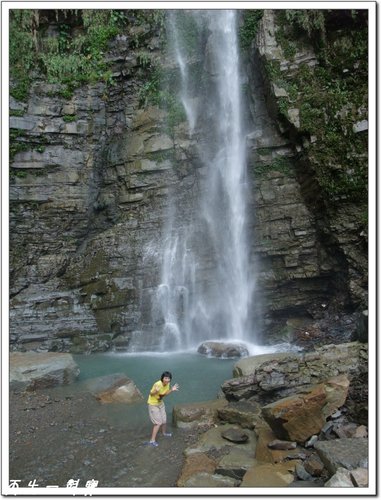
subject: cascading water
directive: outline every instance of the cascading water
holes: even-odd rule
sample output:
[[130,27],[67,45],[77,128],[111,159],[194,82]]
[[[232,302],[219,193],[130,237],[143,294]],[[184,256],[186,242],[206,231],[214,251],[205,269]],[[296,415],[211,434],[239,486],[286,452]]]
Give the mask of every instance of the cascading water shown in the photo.
[[[172,50],[179,68],[180,80],[179,96],[186,112],[190,136],[197,144],[199,189],[194,202],[191,220],[185,221],[181,214],[179,197],[174,196],[168,214],[160,285],[157,290],[153,310],[154,323],[162,325],[161,349],[168,351],[194,347],[204,340],[213,339],[255,342],[250,312],[253,297],[255,280],[249,258],[247,235],[245,138],[242,123],[241,79],[240,75],[236,12],[227,10],[185,12],[171,11],[169,22],[169,28]],[[191,53],[186,46],[185,34],[177,20],[178,15],[190,17],[199,34],[198,44],[194,44],[196,53]],[[202,82],[195,79],[195,66],[203,75]]]

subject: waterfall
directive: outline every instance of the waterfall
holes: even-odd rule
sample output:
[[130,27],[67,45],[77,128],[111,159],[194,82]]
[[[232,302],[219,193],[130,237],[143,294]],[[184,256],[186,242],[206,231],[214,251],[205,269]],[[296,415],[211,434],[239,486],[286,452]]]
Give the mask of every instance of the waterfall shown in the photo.
[[[197,145],[199,188],[192,201],[192,215],[186,219],[182,214],[182,197],[172,192],[166,227],[161,272],[161,283],[157,288],[153,309],[154,322],[161,325],[161,349],[170,351],[194,347],[204,340],[212,339],[254,342],[254,331],[250,315],[255,281],[250,261],[247,237],[248,227],[246,204],[246,169],[245,136],[242,123],[241,83],[236,12],[232,10],[215,10],[211,11],[172,11],[169,16],[169,38],[180,76],[178,94],[186,113],[190,136]],[[189,33],[178,20],[192,22],[193,43],[189,44]]]

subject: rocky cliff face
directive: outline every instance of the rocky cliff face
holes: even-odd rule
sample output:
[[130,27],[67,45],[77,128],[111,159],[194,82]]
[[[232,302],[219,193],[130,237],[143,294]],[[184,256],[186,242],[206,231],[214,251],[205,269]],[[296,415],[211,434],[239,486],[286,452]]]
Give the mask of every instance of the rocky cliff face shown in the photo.
[[[32,85],[27,103],[11,99],[11,136],[16,145],[11,163],[10,200],[10,323],[12,348],[85,352],[127,347],[131,337],[136,346],[155,343],[155,327],[151,320],[152,297],[159,280],[163,230],[171,197],[178,196],[183,208],[181,216],[191,221],[195,195],[203,185],[194,142],[203,138],[190,138],[185,123],[178,123],[169,130],[166,112],[155,105],[140,105],[139,92],[148,79],[138,48],[133,48],[126,37],[118,37],[111,43],[107,58],[116,85],[88,84],[76,90],[70,100],[59,96],[60,87],[37,78]],[[277,16],[266,10],[257,39],[247,59],[248,97],[250,111],[247,115],[250,197],[252,260],[258,272],[262,302],[260,306],[268,331],[278,322],[296,316],[320,317],[326,310],[341,311],[366,305],[366,243],[359,203],[324,204],[310,153],[314,138],[298,133],[297,108],[292,108],[287,121],[277,113],[283,90],[271,79],[266,62],[278,60],[286,73],[305,63],[311,66],[319,64],[311,47],[303,48],[290,66],[274,36]],[[165,63],[154,33],[145,39],[150,57]]]
[[[339,92],[331,92],[325,78],[335,78],[325,69],[333,62],[331,52],[336,50],[338,59],[342,45],[348,46],[348,30],[340,23],[327,34],[326,60],[322,60],[309,38],[292,32],[281,11],[265,10],[248,63],[249,89],[254,129],[249,138],[256,197],[253,206],[257,219],[255,251],[262,257],[260,266],[266,309],[285,316],[293,313],[320,316],[325,308],[344,310],[367,306],[367,197],[366,193],[367,165],[367,88],[339,82],[341,78],[361,81],[361,65],[353,42],[351,56],[335,62],[339,80],[334,84],[345,89]],[[322,109],[311,117],[311,104]],[[358,182],[357,175],[362,178],[363,186]],[[315,88],[323,82],[326,88]],[[360,35],[352,33],[353,41]]]

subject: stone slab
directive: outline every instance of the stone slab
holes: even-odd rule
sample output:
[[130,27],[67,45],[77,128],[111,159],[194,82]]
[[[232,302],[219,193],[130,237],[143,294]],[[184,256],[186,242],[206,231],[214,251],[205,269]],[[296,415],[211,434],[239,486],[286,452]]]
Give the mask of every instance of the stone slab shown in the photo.
[[366,469],[368,466],[368,440],[365,438],[345,438],[326,441],[319,441],[314,446],[320,458],[330,473],[335,474],[339,468],[343,468],[351,470],[361,467]]
[[237,479],[241,480],[247,471],[257,463],[256,459],[254,457],[254,452],[239,448],[240,447],[232,447],[231,451],[227,454],[223,456],[220,460],[216,469],[216,473],[228,476]]
[[181,428],[191,428],[206,424],[210,425],[216,422],[218,418],[218,411],[227,405],[227,401],[223,399],[218,399],[216,400],[184,404],[174,406],[173,411],[173,422],[176,427]]
[[286,487],[294,481],[294,472],[297,461],[292,460],[284,463],[272,464],[259,464],[254,466],[247,471],[242,480],[241,487]]
[[185,449],[184,454],[188,456],[195,453],[205,453],[211,450],[220,450],[224,448],[233,446],[238,447],[247,451],[250,453],[255,451],[256,439],[254,432],[249,430],[245,430],[249,437],[249,439],[246,443],[238,444],[228,441],[222,437],[221,433],[226,430],[234,426],[227,424],[221,426],[213,427],[201,435],[197,443]]
[[177,482],[177,487],[183,487],[188,480],[193,476],[201,472],[213,474],[216,468],[217,464],[215,460],[209,457],[203,453],[196,453],[192,455],[189,455],[186,459],[182,469],[181,474]]
[[80,372],[79,368],[70,354],[60,353],[12,352],[9,357],[10,367],[10,388],[17,390],[31,390],[69,384],[75,381]]
[[184,487],[220,487],[233,487],[238,486],[239,482],[230,477],[224,476],[217,474],[212,474],[205,472],[200,472],[190,477],[184,484]]

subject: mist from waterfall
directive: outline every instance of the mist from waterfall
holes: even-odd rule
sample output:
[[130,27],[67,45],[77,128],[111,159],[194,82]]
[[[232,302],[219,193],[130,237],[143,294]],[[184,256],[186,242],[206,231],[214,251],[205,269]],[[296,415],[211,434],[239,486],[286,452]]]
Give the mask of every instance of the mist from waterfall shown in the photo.
[[[214,10],[210,11],[170,11],[168,25],[170,45],[179,70],[180,82],[178,95],[186,112],[190,137],[196,142],[200,185],[190,222],[180,215],[180,201],[175,195],[169,208],[165,231],[164,246],[162,254],[161,283],[157,289],[153,305],[153,317],[157,324],[161,322],[162,334],[160,348],[167,351],[191,348],[208,339],[255,342],[251,316],[251,311],[255,280],[249,260],[247,235],[245,134],[242,123],[242,109],[240,65],[237,31],[237,13],[232,10]],[[179,17],[190,19],[199,37],[190,49],[186,31],[178,21]],[[199,72],[195,75],[195,68],[199,68]]]

